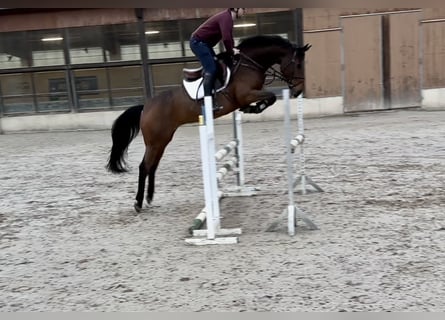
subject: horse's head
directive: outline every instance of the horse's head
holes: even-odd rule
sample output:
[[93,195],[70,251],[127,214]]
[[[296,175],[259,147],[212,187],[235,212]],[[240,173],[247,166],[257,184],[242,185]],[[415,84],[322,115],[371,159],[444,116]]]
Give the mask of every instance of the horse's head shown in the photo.
[[298,47],[294,45],[281,60],[280,65],[280,71],[283,77],[283,79],[288,85],[292,95],[296,97],[303,91],[304,85],[304,64],[305,52],[312,46],[308,44],[302,47]]
[[[306,45],[302,47],[298,47],[287,39],[276,35],[259,35],[243,39],[238,46],[242,56],[247,60],[247,64],[253,65],[253,67],[265,73],[270,69],[273,69],[267,74],[280,79],[286,82],[291,90],[293,96],[297,96],[302,92],[304,85],[304,64],[305,52],[312,46]],[[272,66],[278,63],[280,66],[280,71],[275,70]]]

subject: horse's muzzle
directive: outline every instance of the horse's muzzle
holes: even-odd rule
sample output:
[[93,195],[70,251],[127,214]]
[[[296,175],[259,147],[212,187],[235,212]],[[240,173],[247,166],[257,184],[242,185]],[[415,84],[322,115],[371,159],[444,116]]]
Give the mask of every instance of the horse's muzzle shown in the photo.
[[294,97],[298,97],[303,91],[304,86],[300,85],[301,86],[298,86],[291,88],[291,96]]
[[298,97],[302,92],[302,90],[292,90],[292,96],[294,97]]
[[303,91],[304,87],[304,81],[302,81],[298,83],[293,85],[294,86],[290,86],[291,91],[291,95],[294,97],[298,97]]

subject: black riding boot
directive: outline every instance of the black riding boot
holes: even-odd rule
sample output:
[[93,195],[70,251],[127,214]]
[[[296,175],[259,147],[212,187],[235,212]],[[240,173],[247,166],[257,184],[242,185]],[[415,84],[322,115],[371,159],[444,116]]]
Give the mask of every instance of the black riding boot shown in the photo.
[[216,102],[216,94],[214,94],[214,86],[216,78],[215,76],[209,73],[205,73],[204,76],[203,83],[204,95],[207,96],[212,96],[213,106],[213,111],[217,111],[220,109]]

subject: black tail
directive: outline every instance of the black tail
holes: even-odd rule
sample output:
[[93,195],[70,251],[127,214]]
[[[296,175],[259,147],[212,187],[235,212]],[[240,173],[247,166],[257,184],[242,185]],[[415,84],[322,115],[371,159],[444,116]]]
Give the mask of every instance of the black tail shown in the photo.
[[114,122],[111,130],[112,140],[112,145],[108,162],[106,168],[113,173],[120,173],[128,171],[127,165],[125,159],[128,147],[133,139],[137,136],[140,128],[140,121],[141,113],[143,109],[144,105],[138,105],[129,108],[120,115]]

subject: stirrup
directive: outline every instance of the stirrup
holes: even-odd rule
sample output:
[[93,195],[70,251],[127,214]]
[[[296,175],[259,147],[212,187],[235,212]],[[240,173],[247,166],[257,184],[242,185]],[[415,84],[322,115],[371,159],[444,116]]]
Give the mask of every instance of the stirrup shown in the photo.
[[216,94],[213,90],[212,99],[212,105],[213,103],[212,108],[213,112],[216,112],[222,109],[224,107],[220,105],[219,105],[216,100]]
[[215,112],[216,112],[224,108],[222,107],[224,106],[222,106],[215,104],[214,104],[212,109],[214,113]]
[[223,106],[218,104],[216,100],[217,99],[212,99],[213,103],[212,109],[214,113],[215,112],[216,112],[224,108],[223,107]]

